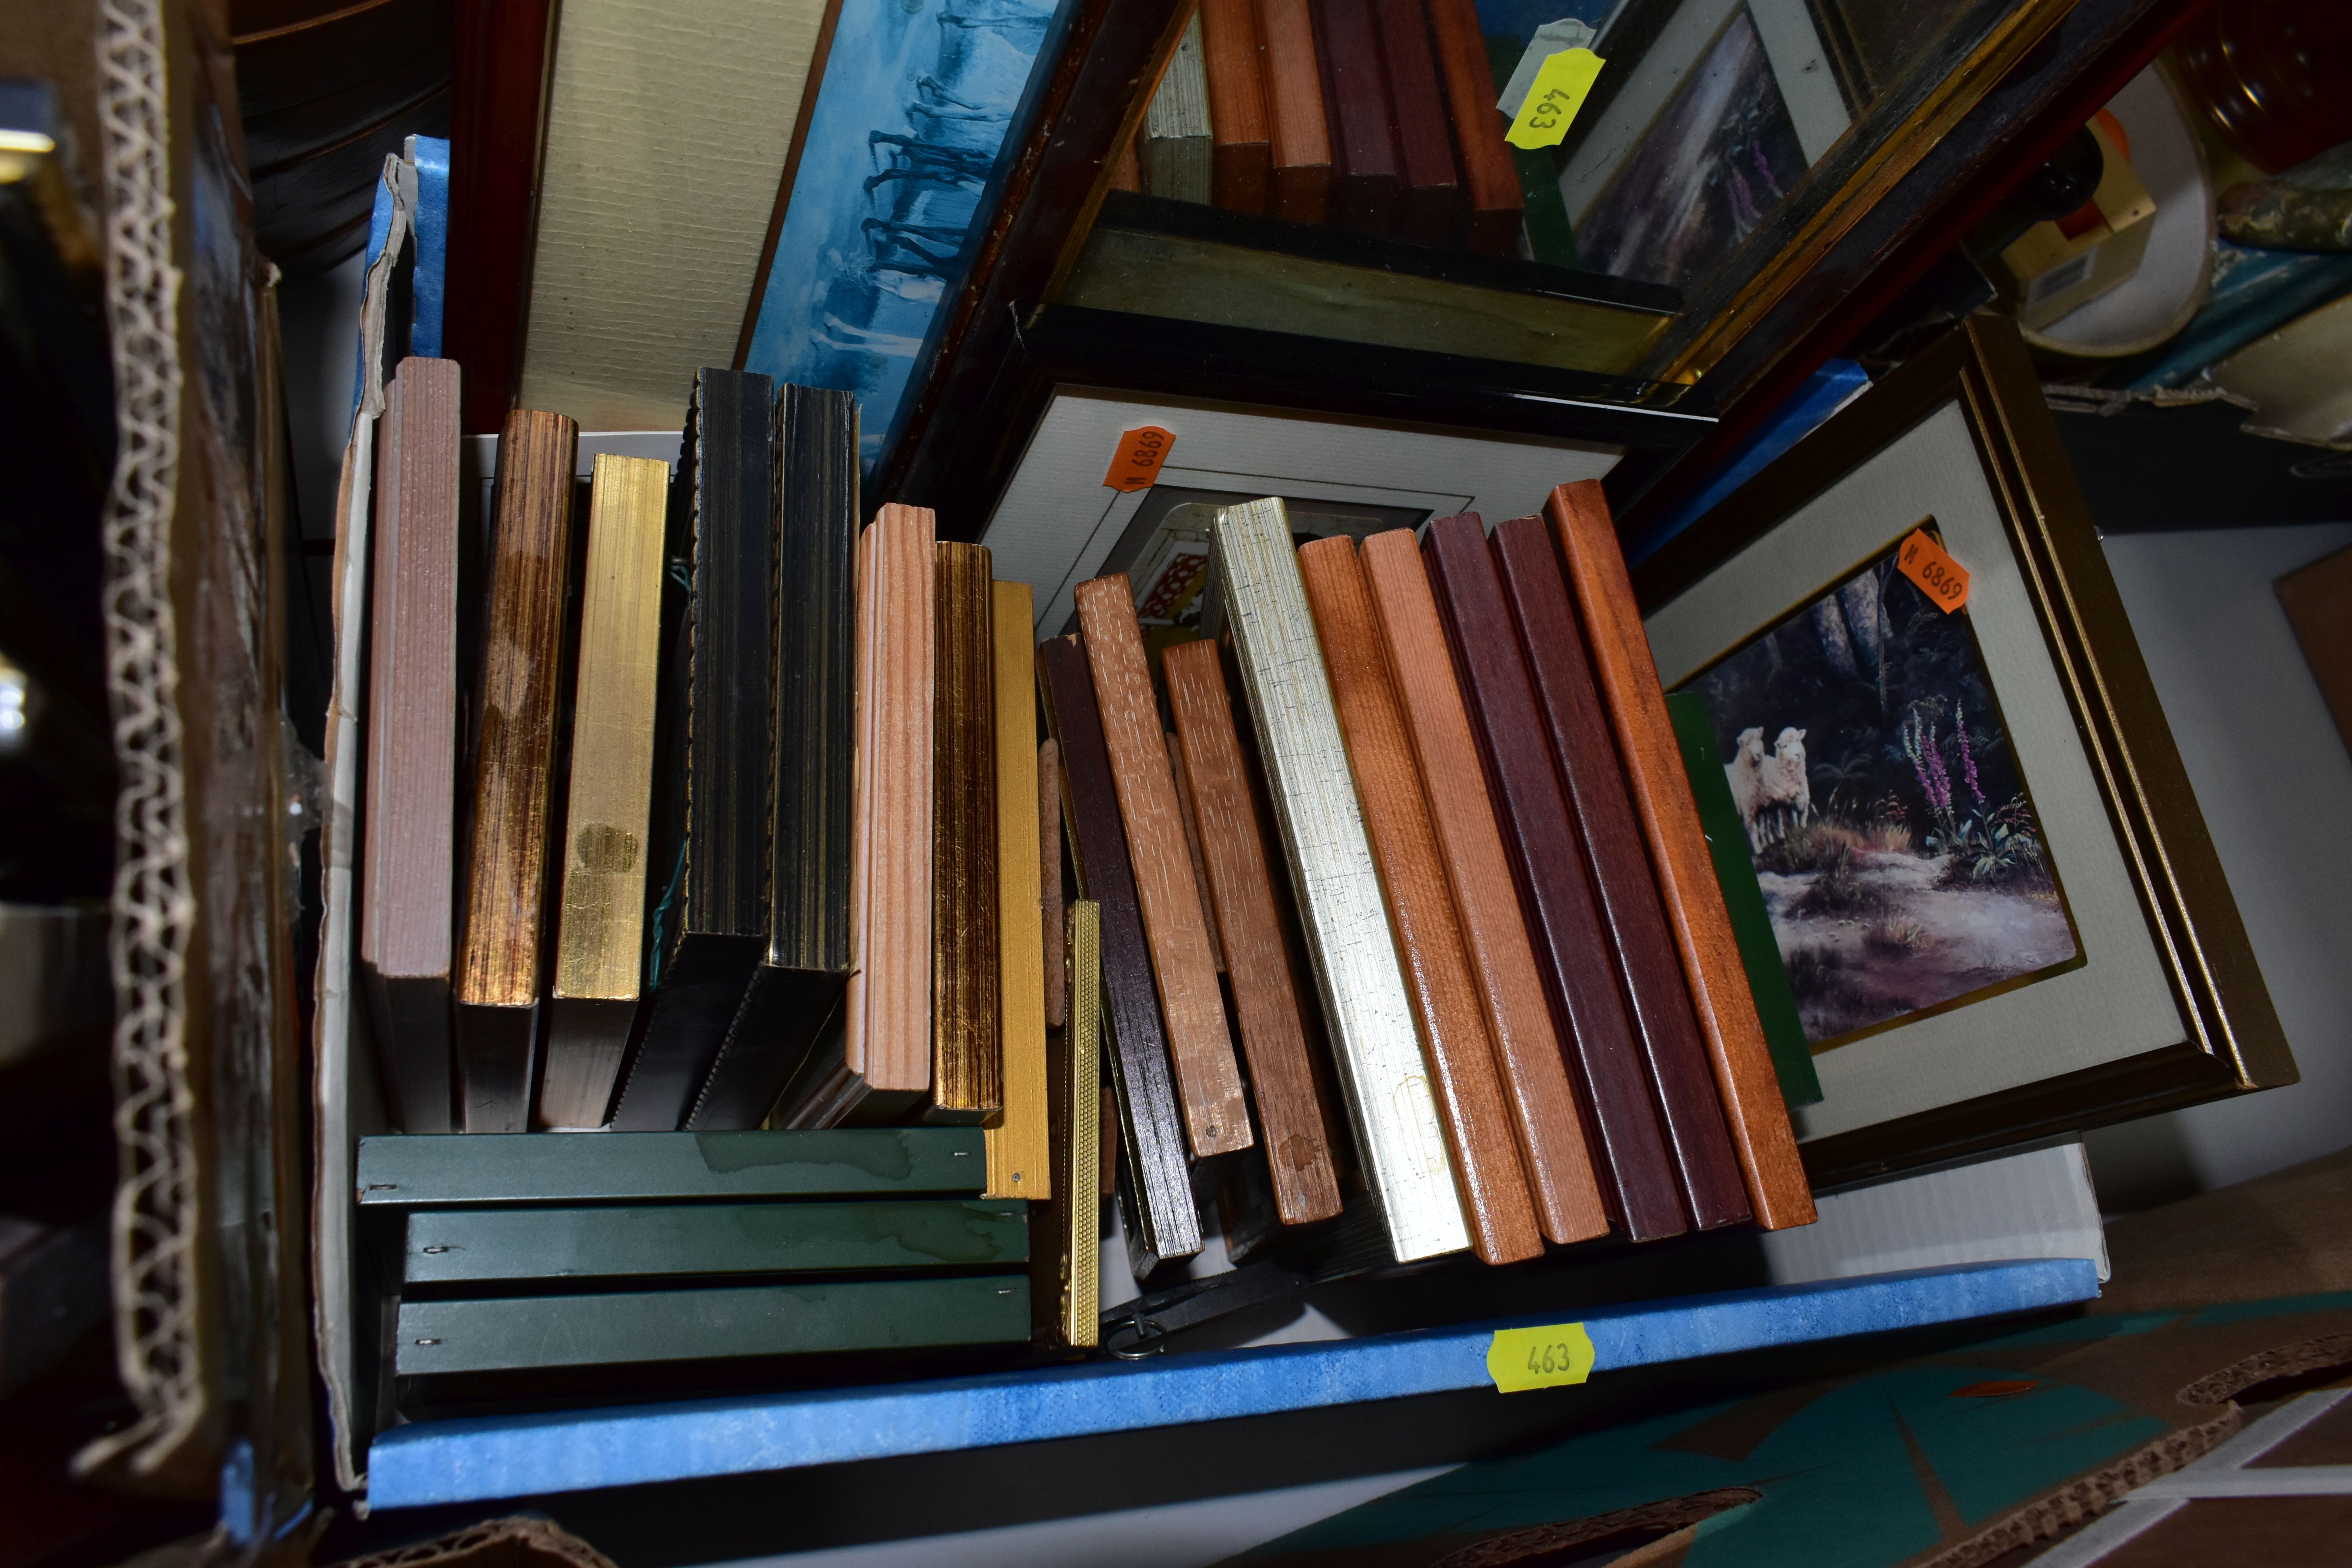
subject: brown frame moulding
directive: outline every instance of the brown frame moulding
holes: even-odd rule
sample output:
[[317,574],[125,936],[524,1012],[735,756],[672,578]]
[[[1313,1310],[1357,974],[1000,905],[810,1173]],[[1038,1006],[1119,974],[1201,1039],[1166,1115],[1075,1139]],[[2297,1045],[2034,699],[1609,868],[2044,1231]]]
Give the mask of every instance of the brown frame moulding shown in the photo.
[[1966,417],[1991,490],[2183,1025],[2183,1038],[2164,1047],[1800,1145],[1808,1173],[1817,1188],[2298,1080],[2297,1070],[2027,352],[2011,321],[1981,314],[1956,327],[1633,570],[1637,599],[1645,616],[1679,595],[1940,407],[1956,401]]
[[[1621,502],[1652,481],[1712,427],[1711,415],[1685,385],[1055,303],[1114,185],[1114,155],[1134,136],[1150,95],[1192,12],[1167,0],[1115,7],[1106,0],[1080,0],[1062,54],[1036,91],[1037,111],[1003,158],[1003,199],[977,244],[969,271],[935,323],[916,390],[885,442],[868,492],[921,497],[937,508],[941,539],[978,539],[1056,389],[1064,384],[1117,390],[1144,397],[1214,395],[1219,401],[1409,425],[1590,440],[1624,447],[1606,483]],[[1512,273],[1516,286],[1665,312],[1674,291],[1495,257],[1425,251],[1452,268]],[[1158,213],[1162,220],[1215,223],[1246,216],[1129,195],[1121,210]],[[1359,261],[1382,267],[1385,237],[1308,227],[1301,244],[1371,247]]]
[[[2026,169],[2155,54],[2195,0],[2019,0],[1937,81],[1908,82],[1872,117],[1889,135],[1833,152],[1822,169],[1819,199],[1795,203],[1753,237],[1743,261],[1698,284],[1632,379],[1087,309],[1056,302],[1113,185],[1112,152],[1127,143],[1187,12],[1155,0],[1139,10],[1084,0],[1004,169],[1003,199],[934,331],[934,350],[897,430],[887,432],[875,491],[927,496],[939,507],[941,538],[977,538],[1057,384],[1078,384],[1155,395],[1198,395],[1210,387],[1229,401],[1342,416],[1623,443],[1628,450],[1605,484],[1626,536],[1636,533],[1675,485],[1744,433],[1750,405],[1769,406],[1913,280]],[[1729,409],[1738,428],[1706,429],[1645,416],[1665,408],[1686,416]],[[1538,291],[1622,281],[1557,271]],[[1310,227],[1302,234],[1326,245],[1348,231]],[[1610,32],[1641,31],[1637,5]],[[1234,216],[1202,208],[1194,217],[1212,224]],[[1612,91],[1606,76],[1585,121]]]
[[447,277],[453,282],[445,303],[445,355],[466,365],[460,428],[467,434],[496,434],[516,400],[527,327],[548,111],[552,84],[560,0],[458,0],[454,26]]

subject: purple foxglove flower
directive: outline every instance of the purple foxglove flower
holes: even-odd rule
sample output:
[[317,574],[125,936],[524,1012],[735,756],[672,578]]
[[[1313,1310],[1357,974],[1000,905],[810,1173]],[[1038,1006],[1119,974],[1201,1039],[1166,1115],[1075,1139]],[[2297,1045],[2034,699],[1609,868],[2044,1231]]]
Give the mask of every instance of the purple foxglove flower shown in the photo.
[[1977,767],[1974,762],[1963,710],[1956,706],[1957,732],[1966,783],[1980,807],[1988,803],[1981,791]]

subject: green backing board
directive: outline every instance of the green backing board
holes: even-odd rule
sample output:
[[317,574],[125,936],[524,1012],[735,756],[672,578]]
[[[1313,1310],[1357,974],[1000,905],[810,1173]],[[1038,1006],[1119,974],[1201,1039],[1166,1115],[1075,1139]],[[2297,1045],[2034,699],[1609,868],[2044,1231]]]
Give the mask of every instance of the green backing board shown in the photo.
[[357,1171],[360,1202],[369,1207],[502,1203],[541,1205],[591,1201],[877,1195],[977,1194],[986,1184],[982,1131],[941,1127],[807,1131],[614,1132],[374,1137],[361,1141]]
[[698,1274],[776,1273],[989,1267],[1023,1264],[1028,1258],[1026,1205],[1019,1200],[864,1201],[416,1211],[407,1217],[404,1278],[411,1284]]
[[1695,692],[1669,693],[1666,701],[1728,913],[1785,1100],[1792,1107],[1818,1103],[1824,1098],[1758,879],[1737,805],[1722,765],[1717,762],[1713,719],[1704,696]]
[[1023,1273],[965,1278],[846,1282],[457,1301],[404,1302],[398,1313],[397,1373],[404,1376],[1025,1342],[1030,1332],[1028,1280]]
[[[1574,269],[1581,265],[1572,229],[1559,188],[1559,170],[1553,148],[1528,149],[1510,147],[1521,184],[1527,237],[1535,261]],[[1492,76],[1499,94],[1517,67],[1527,47],[1525,39],[1500,35],[1486,35]]]

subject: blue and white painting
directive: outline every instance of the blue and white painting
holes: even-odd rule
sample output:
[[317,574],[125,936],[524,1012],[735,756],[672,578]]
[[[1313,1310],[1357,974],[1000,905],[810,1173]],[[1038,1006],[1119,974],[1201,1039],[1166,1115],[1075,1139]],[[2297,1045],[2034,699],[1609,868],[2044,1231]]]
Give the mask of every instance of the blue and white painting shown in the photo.
[[940,307],[961,284],[987,214],[992,175],[1054,21],[1056,0],[844,0],[744,368],[784,382],[856,393],[861,409],[861,460],[869,474],[896,423]]

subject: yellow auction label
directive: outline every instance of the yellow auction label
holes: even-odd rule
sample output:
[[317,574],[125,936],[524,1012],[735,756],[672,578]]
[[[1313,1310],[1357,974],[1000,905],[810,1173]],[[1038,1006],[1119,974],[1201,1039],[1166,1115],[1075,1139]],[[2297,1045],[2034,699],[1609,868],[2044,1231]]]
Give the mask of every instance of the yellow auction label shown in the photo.
[[1589,48],[1580,47],[1554,53],[1543,62],[1505,138],[1513,146],[1532,150],[1557,145],[1562,141],[1605,62]]
[[1496,1331],[1492,1337],[1486,1361],[1489,1374],[1498,1391],[1507,1393],[1585,1383],[1595,1363],[1594,1346],[1582,1322],[1573,1322],[1549,1326]]

